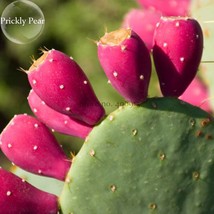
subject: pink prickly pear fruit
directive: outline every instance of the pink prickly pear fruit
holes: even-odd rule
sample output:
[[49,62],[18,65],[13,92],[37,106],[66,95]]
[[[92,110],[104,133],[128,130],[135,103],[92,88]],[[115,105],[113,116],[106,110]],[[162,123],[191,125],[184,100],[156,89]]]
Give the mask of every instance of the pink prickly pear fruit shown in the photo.
[[187,102],[191,104],[199,107],[206,111],[211,113],[212,111],[212,109],[210,103],[207,99],[209,98],[209,93],[208,89],[206,85],[200,78],[196,76],[194,79],[183,94],[179,97],[182,100]]
[[140,37],[145,43],[148,49],[150,50],[152,49],[153,41],[153,36],[155,28],[155,27],[161,16],[161,13],[153,9],[148,9],[144,10],[140,9],[132,9],[125,15],[122,26],[125,27],[129,27],[140,36]]
[[42,191],[36,188],[17,176],[1,168],[0,169],[0,181],[1,185],[0,192],[0,209],[2,214],[13,214],[17,213],[41,214],[39,213],[48,214],[56,214],[58,211],[58,204],[56,196]]
[[62,149],[51,132],[44,124],[33,117],[25,114],[20,114],[11,119],[9,123],[2,132],[0,136],[1,148],[3,152],[8,158],[11,161],[18,166],[30,172],[41,175],[53,177],[60,180],[64,180],[70,167],[71,163],[67,158]]
[[93,128],[91,126],[80,121],[78,121],[74,119],[51,108],[43,101],[40,98],[33,90],[31,90],[28,97],[28,102],[31,109],[39,120],[45,124],[45,125],[54,130],[61,133],[78,137],[83,138],[87,137],[87,136]]
[[97,44],[98,46],[98,57],[101,65],[106,75],[114,88],[128,101],[133,103],[138,104],[146,100],[148,91],[148,87],[151,74],[151,60],[149,51],[144,43],[141,39],[135,32],[128,28],[121,28],[121,29],[107,33],[101,38]]
[[203,37],[202,30],[198,22],[192,18],[184,17],[162,17],[157,25],[154,35],[153,57],[160,84],[161,91],[164,96],[172,96],[177,97],[181,96],[186,89],[194,78],[197,72],[201,59],[203,48]]
[[189,13],[190,6],[191,0],[138,0],[139,4],[144,8],[154,8],[162,12],[162,15],[167,16],[187,16]]
[[65,54],[59,51],[53,49],[49,51],[43,51],[43,55],[39,59],[35,61],[28,71],[26,71],[30,84],[33,89],[44,102],[52,108],[62,113],[91,125],[98,123],[103,117],[105,113],[103,107],[98,100],[90,84],[88,79],[78,64],[71,58]]

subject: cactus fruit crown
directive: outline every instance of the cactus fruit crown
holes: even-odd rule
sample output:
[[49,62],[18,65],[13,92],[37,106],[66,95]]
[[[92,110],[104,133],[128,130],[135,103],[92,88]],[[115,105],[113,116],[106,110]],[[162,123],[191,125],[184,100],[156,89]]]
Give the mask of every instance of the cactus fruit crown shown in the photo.
[[42,54],[37,60],[33,59],[33,63],[29,69],[29,70],[25,72],[29,72],[36,68],[41,64],[42,64],[48,55],[48,51],[44,50],[45,49],[41,49],[42,53]]
[[116,30],[109,33],[107,33],[102,37],[101,37],[99,42],[100,42],[104,45],[110,45],[114,46],[115,45],[119,45],[126,39],[130,38],[131,36],[131,29],[122,28],[117,30]]

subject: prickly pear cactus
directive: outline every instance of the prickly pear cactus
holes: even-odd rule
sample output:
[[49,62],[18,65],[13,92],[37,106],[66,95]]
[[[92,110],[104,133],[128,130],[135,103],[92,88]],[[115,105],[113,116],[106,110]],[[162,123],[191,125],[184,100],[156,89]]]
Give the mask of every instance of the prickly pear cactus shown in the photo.
[[[39,176],[47,176],[60,181],[51,183],[54,187],[51,192],[50,186],[42,186],[46,181],[40,180],[38,176],[34,178],[19,169],[12,173],[0,168],[0,209],[2,213],[30,213],[55,214],[59,212],[63,214],[113,214],[124,213],[144,214],[148,213],[165,214],[171,213],[176,214],[209,214],[214,213],[214,169],[214,119],[210,114],[198,107],[189,104],[179,98],[194,79],[201,59],[203,43],[202,29],[196,20],[188,18],[164,18],[160,19],[156,26],[153,37],[153,51],[149,52],[143,40],[131,28],[121,29],[107,33],[97,42],[98,56],[101,65],[109,81],[118,93],[125,99],[126,103],[107,116],[105,110],[99,101],[85,73],[73,58],[57,50],[43,50],[43,54],[39,59],[34,61],[31,67],[25,71],[32,89],[28,97],[28,103],[35,117],[25,114],[19,114],[13,117],[0,135],[0,146],[2,151],[13,164]],[[65,152],[61,147],[51,130],[85,139],[84,144],[76,156],[68,157],[69,151]],[[161,88],[168,87],[162,91],[163,98],[148,98],[148,89],[152,68],[151,57],[152,55]],[[206,90],[199,84],[201,88],[201,97],[206,96]],[[183,0],[186,6],[185,15],[188,11],[189,0]],[[178,5],[178,1],[166,1]],[[148,1],[138,1],[144,4]],[[163,38],[163,32],[168,32]],[[35,185],[38,180],[42,181]],[[179,82],[177,77],[181,78]]]
[[149,100],[140,106],[128,105],[120,108],[108,116],[99,126],[95,127],[88,137],[79,153],[73,160],[73,164],[69,172],[66,180],[68,181],[65,185],[60,200],[62,213],[76,213],[80,214],[89,213],[109,213],[113,214],[122,213],[161,213],[187,214],[191,210],[194,214],[205,213],[210,213],[214,212],[213,198],[214,197],[213,168],[214,158],[213,160],[214,144],[213,135],[214,125],[213,120],[210,115],[199,109],[177,99],[171,98],[154,98]]

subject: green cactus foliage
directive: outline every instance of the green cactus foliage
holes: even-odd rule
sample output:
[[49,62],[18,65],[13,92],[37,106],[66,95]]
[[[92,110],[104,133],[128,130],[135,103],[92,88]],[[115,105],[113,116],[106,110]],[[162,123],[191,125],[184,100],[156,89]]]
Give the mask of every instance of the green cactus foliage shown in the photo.
[[161,214],[171,213],[176,214],[189,214],[189,212],[196,214],[207,214],[214,213],[214,206],[213,202],[214,192],[214,124],[213,120],[209,114],[196,107],[194,107],[175,98],[150,98],[140,106],[129,104],[120,108],[112,113],[91,132],[80,151],[75,157],[59,200],[61,208],[61,213],[68,214],[116,214],[120,213],[127,214],[133,213],[138,214],[156,213]]
[[11,171],[15,174],[20,177],[26,181],[39,189],[56,195],[59,196],[62,190],[64,182],[60,181],[59,180],[47,177],[36,175],[26,171],[18,167],[12,167]]

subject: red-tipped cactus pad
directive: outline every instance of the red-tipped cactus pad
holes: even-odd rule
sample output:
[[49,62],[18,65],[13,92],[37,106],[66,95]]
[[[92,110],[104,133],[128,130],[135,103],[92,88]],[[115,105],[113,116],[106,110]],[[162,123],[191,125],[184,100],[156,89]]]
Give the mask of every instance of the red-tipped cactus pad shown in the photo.
[[28,183],[24,180],[11,173],[4,170],[4,169],[0,168],[0,181],[1,185],[0,192],[0,213],[5,214],[41,214],[56,214],[58,210],[58,204],[56,196],[42,191],[34,187]]
[[84,138],[88,135],[92,128],[92,126],[87,125],[89,124],[84,124],[83,122],[79,121],[76,120],[51,108],[43,101],[40,98],[33,90],[31,90],[28,97],[28,102],[33,112],[39,120],[55,131],[65,134],[75,136],[82,138]]
[[72,117],[82,121],[90,125],[93,125],[99,122],[105,113],[103,108],[96,96],[90,84],[88,79],[78,64],[71,58],[65,54],[59,51],[53,49],[49,51],[44,51],[43,55],[36,61],[33,64],[27,72],[28,76],[29,82],[32,88],[45,103],[55,110]]
[[154,61],[157,73],[159,78],[161,90],[164,96],[172,96],[179,97],[186,89],[194,78],[197,72],[201,59],[203,48],[203,37],[202,30],[198,22],[192,18],[184,17],[162,17],[157,25],[154,35],[154,40],[153,53]]
[[35,118],[24,114],[15,116],[4,129],[0,136],[1,148],[3,152],[8,158],[11,161],[18,166],[28,171],[33,173],[52,177],[56,178],[60,180],[64,180],[72,162],[67,158],[62,149],[49,129],[42,123]]
[[130,29],[122,28],[121,29],[107,33],[102,37],[98,43],[98,55],[100,63],[106,75],[114,88],[128,101],[136,104],[141,103],[146,100],[148,92],[148,87],[150,79],[151,73],[151,61],[149,51],[144,43],[138,35]]

